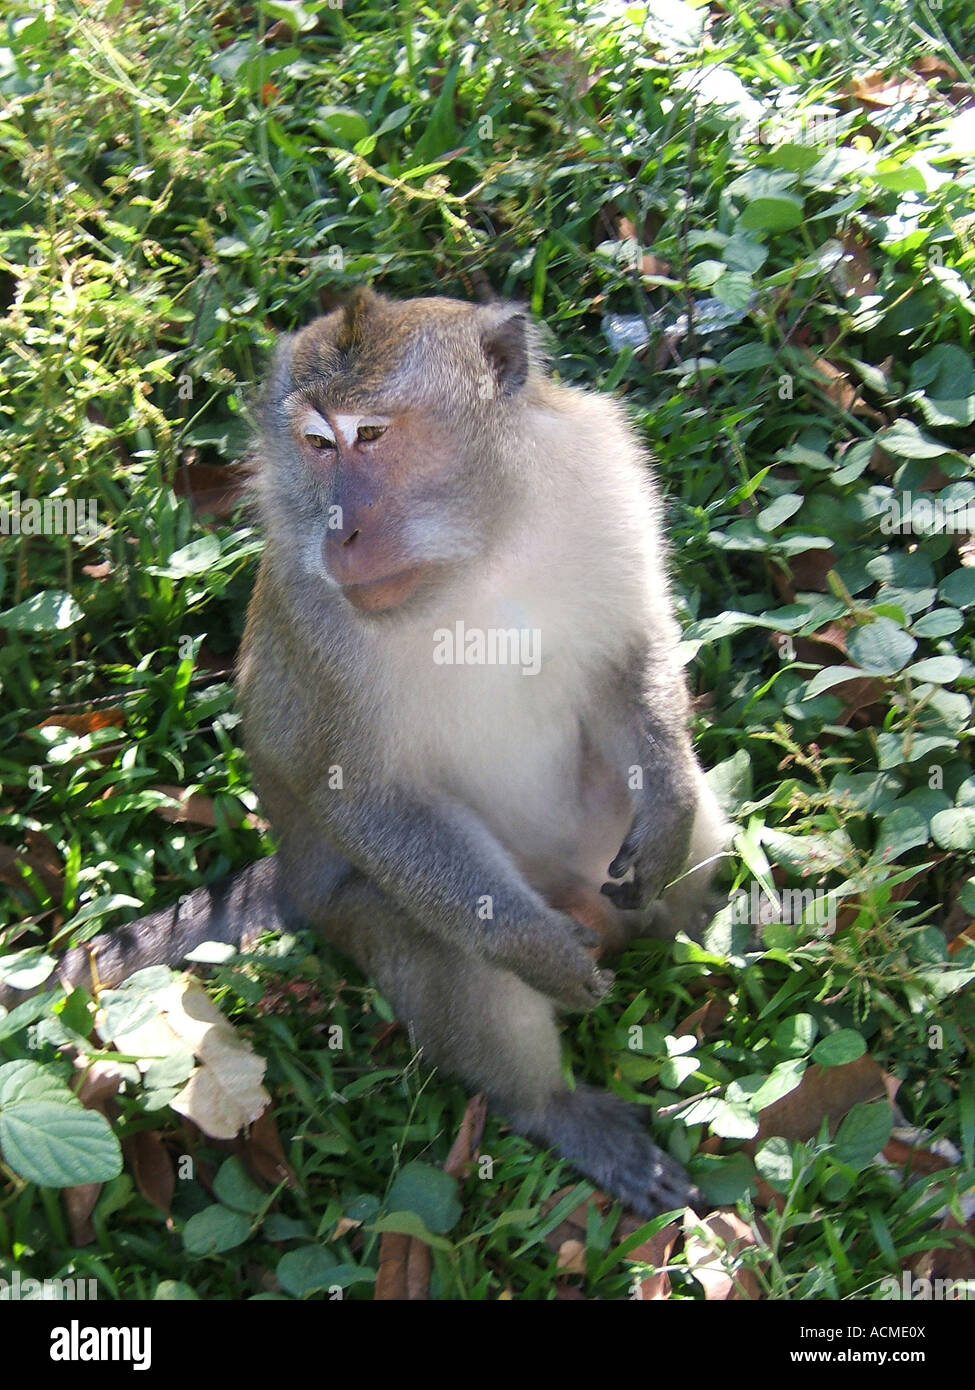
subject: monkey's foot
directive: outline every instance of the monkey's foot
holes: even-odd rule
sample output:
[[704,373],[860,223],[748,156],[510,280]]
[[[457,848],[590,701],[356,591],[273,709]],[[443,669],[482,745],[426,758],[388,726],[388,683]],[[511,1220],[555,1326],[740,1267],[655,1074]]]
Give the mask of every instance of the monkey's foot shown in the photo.
[[703,1210],[703,1197],[681,1166],[651,1142],[638,1109],[608,1092],[582,1085],[573,1092],[560,1092],[539,1111],[511,1117],[517,1128],[554,1148],[599,1187],[644,1218],[688,1206]]

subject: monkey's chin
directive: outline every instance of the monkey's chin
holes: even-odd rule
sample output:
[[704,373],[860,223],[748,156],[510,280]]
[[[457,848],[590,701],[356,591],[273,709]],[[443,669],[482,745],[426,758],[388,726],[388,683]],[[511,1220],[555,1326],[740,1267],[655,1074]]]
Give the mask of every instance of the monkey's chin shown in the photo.
[[343,595],[358,612],[375,613],[389,611],[401,606],[418,588],[426,570],[426,566],[415,566],[396,574],[371,582],[343,586]]

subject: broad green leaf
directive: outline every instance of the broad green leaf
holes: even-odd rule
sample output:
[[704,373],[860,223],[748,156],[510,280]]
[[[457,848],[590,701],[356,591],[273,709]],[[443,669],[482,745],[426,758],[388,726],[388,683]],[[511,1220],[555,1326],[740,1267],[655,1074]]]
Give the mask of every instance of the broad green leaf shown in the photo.
[[65,1187],[107,1181],[122,1172],[122,1157],[119,1143],[107,1120],[97,1111],[85,1109],[65,1084],[38,1063],[21,1061],[0,1066],[0,1154],[9,1167],[24,1179],[49,1187]]
[[746,1196],[754,1180],[755,1173],[753,1163],[743,1151],[726,1155],[698,1154],[689,1165],[691,1175],[698,1186],[706,1195],[710,1203],[717,1205],[732,1205]]
[[911,636],[889,618],[880,617],[851,631],[847,639],[847,649],[849,654],[862,670],[870,674],[887,675],[895,674],[907,664],[916,649],[917,643]]
[[57,965],[57,958],[43,951],[39,948],[33,947],[0,958],[0,982],[19,990],[30,990],[41,984],[49,978]]
[[804,1058],[794,1058],[777,1064],[751,1098],[752,1108],[760,1111],[768,1107],[797,1088],[801,1081],[806,1069],[806,1062]]
[[903,806],[896,808],[883,819],[879,828],[874,857],[885,862],[893,862],[909,851],[926,843],[929,838],[928,820],[913,807]]
[[734,349],[720,359],[719,364],[722,370],[730,372],[741,372],[753,370],[767,365],[775,360],[775,353],[772,348],[761,343],[748,343]]
[[0,613],[0,626],[23,632],[46,633],[65,631],[79,621],[83,616],[82,610],[70,594],[60,591],[43,591],[10,609]]
[[732,308],[743,310],[747,309],[754,295],[754,285],[751,277],[748,273],[740,271],[728,271],[713,284],[712,293],[716,299]]
[[743,803],[752,798],[753,786],[751,761],[746,749],[740,748],[736,753],[708,770],[706,777],[709,786],[726,814],[733,815],[737,813]]
[[675,1090],[681,1086],[685,1080],[696,1072],[699,1067],[699,1061],[693,1057],[680,1056],[667,1059],[661,1066],[659,1073],[661,1084],[670,1089]]
[[954,656],[939,656],[924,659],[908,667],[905,673],[915,681],[939,684],[948,684],[956,680],[965,667],[962,660]]
[[461,1208],[455,1180],[442,1170],[418,1160],[405,1164],[396,1176],[384,1205],[387,1213],[411,1212],[419,1216],[430,1231],[444,1236],[460,1218]]
[[912,421],[901,418],[890,428],[877,435],[876,440],[887,452],[903,458],[912,459],[928,459],[940,457],[951,451],[948,446],[932,440],[925,436]]
[[856,667],[843,665],[826,667],[817,672],[807,684],[802,696],[803,699],[811,699],[838,685],[844,684],[854,680],[863,680],[864,672]]

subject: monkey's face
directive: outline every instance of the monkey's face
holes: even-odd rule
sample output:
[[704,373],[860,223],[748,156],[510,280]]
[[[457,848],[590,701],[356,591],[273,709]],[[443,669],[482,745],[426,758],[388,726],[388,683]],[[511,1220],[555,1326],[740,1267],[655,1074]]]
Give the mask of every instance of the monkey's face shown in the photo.
[[446,569],[469,551],[472,540],[464,523],[464,513],[449,506],[455,451],[449,433],[424,411],[366,411],[356,408],[318,408],[305,396],[292,411],[292,430],[303,468],[327,503],[325,531],[319,547],[324,576],[341,589],[348,602],[361,613],[383,612],[399,607],[420,590],[434,586]]
[[508,464],[523,444],[511,422],[530,368],[526,318],[512,306],[473,306],[450,300],[416,300],[395,304],[367,291],[356,293],[346,308],[317,321],[281,343],[265,399],[261,489],[271,545],[290,563],[297,540],[304,574],[340,591],[355,610],[364,615],[392,612],[449,584],[451,575],[466,570],[488,553],[494,536],[517,504]]

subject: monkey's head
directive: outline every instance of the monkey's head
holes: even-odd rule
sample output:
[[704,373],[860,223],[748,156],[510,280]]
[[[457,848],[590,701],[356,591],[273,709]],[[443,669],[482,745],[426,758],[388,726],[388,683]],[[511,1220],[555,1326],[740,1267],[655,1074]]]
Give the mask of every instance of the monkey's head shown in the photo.
[[271,547],[285,547],[292,562],[297,548],[303,574],[336,589],[361,614],[392,611],[481,556],[517,501],[510,481],[516,454],[524,452],[524,430],[518,428],[534,383],[541,378],[535,332],[519,307],[501,303],[478,306],[448,299],[393,301],[361,288],[346,305],[280,342],[262,404],[263,435],[258,462],[259,490]]

